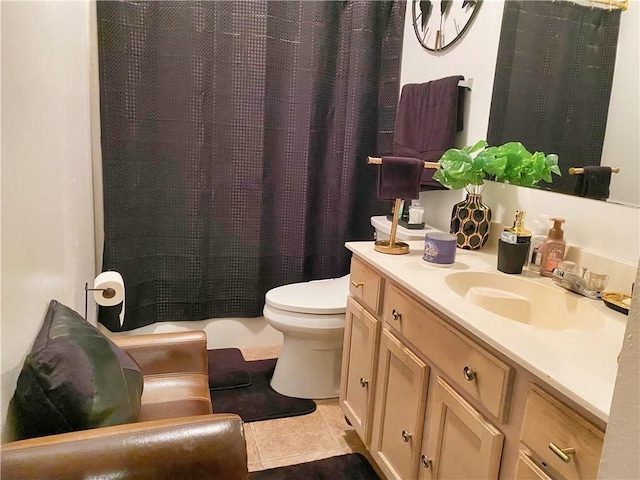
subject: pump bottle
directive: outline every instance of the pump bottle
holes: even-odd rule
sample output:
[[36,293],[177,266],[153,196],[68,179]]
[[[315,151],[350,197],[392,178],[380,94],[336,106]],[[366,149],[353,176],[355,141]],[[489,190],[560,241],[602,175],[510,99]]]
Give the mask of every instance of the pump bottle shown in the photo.
[[561,218],[551,218],[550,220],[554,222],[554,226],[549,230],[547,239],[544,242],[542,248],[542,256],[540,268],[540,274],[546,276],[552,276],[553,271],[564,258],[566,243],[563,239],[564,233],[561,227],[565,220]]
[[546,240],[548,233],[548,228],[549,216],[544,214],[540,214],[534,224],[534,231],[531,240],[531,245],[529,254],[528,265],[529,270],[539,272],[542,258],[542,250],[545,239]]

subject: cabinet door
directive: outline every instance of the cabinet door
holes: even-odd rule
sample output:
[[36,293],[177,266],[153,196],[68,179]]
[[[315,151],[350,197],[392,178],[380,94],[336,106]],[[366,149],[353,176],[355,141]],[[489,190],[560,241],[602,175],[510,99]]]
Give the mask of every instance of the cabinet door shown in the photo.
[[378,464],[389,479],[411,480],[416,478],[422,437],[429,368],[388,331],[383,329],[381,337],[376,391],[372,446],[372,453]]
[[487,421],[469,404],[452,389],[442,378],[438,377],[434,391],[430,397],[432,402],[428,421],[426,448],[423,448],[420,464],[420,479],[479,479],[483,480],[496,479],[498,475],[504,438],[503,434]]
[[364,310],[359,304],[349,297],[347,301],[340,390],[339,403],[346,416],[365,445],[369,445],[370,431],[369,427],[374,393],[376,357],[379,339],[380,322]]

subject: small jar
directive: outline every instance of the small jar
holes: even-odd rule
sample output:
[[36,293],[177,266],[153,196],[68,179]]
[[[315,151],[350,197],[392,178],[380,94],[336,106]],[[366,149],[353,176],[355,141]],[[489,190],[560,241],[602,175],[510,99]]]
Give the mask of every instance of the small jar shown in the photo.
[[422,224],[423,222],[424,209],[420,206],[419,202],[413,202],[409,209],[409,224]]

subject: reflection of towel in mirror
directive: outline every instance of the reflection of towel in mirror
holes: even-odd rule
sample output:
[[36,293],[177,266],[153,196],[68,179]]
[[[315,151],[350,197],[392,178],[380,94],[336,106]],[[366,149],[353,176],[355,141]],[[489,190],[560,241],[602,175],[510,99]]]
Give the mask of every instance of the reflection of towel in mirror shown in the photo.
[[611,167],[605,166],[584,166],[584,174],[577,175],[576,182],[574,189],[574,194],[587,198],[602,200],[606,200],[609,196],[610,191]]
[[397,198],[406,199],[415,199],[419,198],[421,174],[424,167],[423,161],[416,158],[399,157],[389,156],[383,156],[382,161],[378,173],[378,187],[377,194],[379,199],[384,200],[392,200]]
[[[462,97],[464,89],[458,87],[458,83],[464,76],[452,76],[420,84],[407,84],[403,86],[395,123],[393,155],[419,158],[423,160],[437,162],[445,151],[455,146],[455,132],[462,130]],[[438,182],[432,179],[434,169],[423,169],[421,185],[423,190],[447,189]]]

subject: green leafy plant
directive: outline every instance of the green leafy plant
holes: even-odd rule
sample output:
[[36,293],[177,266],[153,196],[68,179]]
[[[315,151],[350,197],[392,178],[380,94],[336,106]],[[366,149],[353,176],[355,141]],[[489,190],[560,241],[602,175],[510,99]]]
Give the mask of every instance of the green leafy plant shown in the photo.
[[520,142],[509,142],[499,146],[488,146],[486,141],[482,140],[471,146],[467,146],[460,149],[448,149],[440,159],[440,168],[434,173],[433,178],[446,187],[452,189],[466,188],[470,193],[480,193],[482,189],[486,178],[521,186],[532,186],[543,180],[547,182],[552,182],[552,174],[561,175],[558,165],[558,157],[554,154],[546,155],[542,152],[530,153]]

